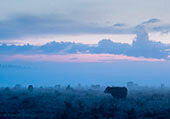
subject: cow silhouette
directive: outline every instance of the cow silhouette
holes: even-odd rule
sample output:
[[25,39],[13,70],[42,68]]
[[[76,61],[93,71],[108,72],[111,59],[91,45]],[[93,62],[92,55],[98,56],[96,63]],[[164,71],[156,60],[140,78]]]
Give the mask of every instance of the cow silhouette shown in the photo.
[[29,85],[27,89],[29,92],[33,92],[33,85]]
[[74,91],[72,87],[69,85],[66,87],[67,92],[68,91]]
[[127,93],[128,91],[126,87],[107,87],[104,92],[105,93],[109,93],[114,97],[112,98],[118,99],[125,100],[127,96]]

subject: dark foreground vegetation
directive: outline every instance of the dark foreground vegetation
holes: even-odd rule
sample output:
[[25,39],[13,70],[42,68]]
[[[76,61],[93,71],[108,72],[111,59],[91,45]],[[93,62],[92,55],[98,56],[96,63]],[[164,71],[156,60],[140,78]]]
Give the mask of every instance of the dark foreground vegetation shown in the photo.
[[96,86],[85,88],[76,88],[72,89],[71,87],[61,88],[57,86],[53,88],[33,88],[33,86],[29,86],[28,88],[22,88],[18,86],[14,88],[0,88],[0,119],[170,119],[170,90],[166,88],[146,88],[134,89],[128,90],[128,94],[126,100],[121,100],[115,99],[109,94],[105,94],[104,91],[105,87],[94,87]]

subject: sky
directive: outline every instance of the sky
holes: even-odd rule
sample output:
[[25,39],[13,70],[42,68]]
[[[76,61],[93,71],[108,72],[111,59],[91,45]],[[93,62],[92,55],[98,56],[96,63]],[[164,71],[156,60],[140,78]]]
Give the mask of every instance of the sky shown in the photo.
[[[128,1],[120,0],[110,0],[106,1],[102,0],[80,0],[82,1],[76,0],[67,1],[65,0],[60,1],[58,0],[28,0],[30,1],[22,0],[15,0],[11,1],[7,0],[5,1],[0,1],[0,26],[1,24],[0,32],[1,30],[0,38],[4,43],[6,39],[7,40],[16,40],[20,39],[26,43],[30,43],[27,39],[35,39],[40,36],[42,40],[38,42],[41,44],[45,42],[47,38],[50,39],[51,34],[54,39],[60,41],[65,39],[71,36],[73,38],[82,35],[82,37],[77,39],[75,38],[78,42],[82,42],[81,39],[85,40],[84,39],[84,34],[87,38],[89,34],[94,36],[87,42],[94,43],[99,36],[104,35],[104,37],[108,34],[107,38],[114,40],[111,35],[126,34],[134,34],[137,25],[144,25],[149,33],[160,32],[165,36],[169,36],[170,24],[170,18],[167,14],[170,9],[168,5],[170,2],[167,0],[148,0],[139,1],[133,0],[126,0]],[[44,42],[42,36],[47,37]],[[152,40],[158,41],[158,37]],[[119,35],[120,39],[125,36]],[[118,37],[116,42],[120,42]],[[31,42],[34,44],[35,40]],[[99,39],[102,40],[103,36]],[[166,43],[170,43],[168,40]],[[132,36],[127,39],[129,40]]]
[[[54,75],[60,73],[59,78],[63,78],[63,82],[59,81],[58,83],[65,84],[72,84],[81,83],[88,84],[97,83],[105,85],[116,83],[118,85],[125,85],[127,81],[132,81],[147,85],[147,80],[139,78],[142,75],[148,76],[148,80],[155,83],[150,84],[157,85],[163,83],[167,83],[170,76],[165,70],[168,70],[170,55],[170,16],[166,13],[170,13],[169,0],[144,0],[140,1],[134,0],[81,0],[35,0],[6,0],[4,1],[0,1],[0,82],[0,86],[14,85],[17,83],[25,84],[32,83],[38,85],[39,80],[43,80],[42,86],[48,83],[51,85],[55,82],[57,83],[58,77]],[[99,72],[109,72],[104,74],[98,79],[98,67],[102,68]],[[61,70],[54,68],[55,72],[50,70],[53,65],[60,67]],[[78,73],[66,71],[68,66],[72,66],[70,70],[78,71]],[[92,71],[87,69],[92,66],[93,66]],[[31,67],[32,71],[29,69],[22,67]],[[16,72],[23,72],[22,76]],[[123,69],[133,69],[128,71]],[[113,73],[117,70],[121,72]],[[42,72],[46,73],[42,77]],[[154,69],[156,64],[157,71]],[[43,65],[45,63],[49,64],[51,65]],[[136,62],[138,64],[135,69]],[[37,70],[38,74],[34,74]],[[146,74],[148,70],[150,74]],[[36,75],[31,77],[28,75]],[[114,78],[118,78],[115,82]],[[108,67],[113,66],[112,69]],[[134,72],[137,74],[133,76]],[[82,78],[86,75],[86,78]],[[122,79],[126,77],[128,79]]]

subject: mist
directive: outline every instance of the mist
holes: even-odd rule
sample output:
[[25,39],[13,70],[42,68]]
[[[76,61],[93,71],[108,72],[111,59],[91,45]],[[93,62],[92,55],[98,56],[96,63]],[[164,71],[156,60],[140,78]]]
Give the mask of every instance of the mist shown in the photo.
[[[162,62],[145,62],[137,61],[139,62],[131,61],[118,62],[108,63],[93,63],[95,62],[87,63],[83,63],[49,62],[18,62],[14,61],[12,62],[3,62],[3,66],[1,63],[0,72],[0,86],[13,86],[16,84],[20,84],[26,86],[30,84],[37,86],[53,86],[57,84],[66,85],[70,85],[75,86],[79,84],[84,85],[88,85],[97,84],[105,86],[110,85],[112,86],[117,85],[121,86],[126,85],[127,81],[132,81],[140,85],[147,86],[160,86],[163,82],[166,86],[170,86],[170,81],[169,83],[170,76],[169,72],[170,68],[170,64],[168,61]],[[10,63],[11,64],[15,65],[12,67],[10,67]]]

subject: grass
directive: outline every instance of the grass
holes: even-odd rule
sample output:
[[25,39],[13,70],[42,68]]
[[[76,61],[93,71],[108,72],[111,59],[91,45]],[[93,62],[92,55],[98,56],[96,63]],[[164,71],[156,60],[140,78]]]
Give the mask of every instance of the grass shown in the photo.
[[0,119],[12,118],[21,119],[63,119],[170,119],[170,90],[167,88],[141,88],[137,90],[129,90],[127,99],[124,101],[115,99],[109,94],[103,94],[104,88],[76,88],[72,90],[66,90],[66,88],[34,88],[33,91],[30,91],[25,88],[0,88]]

